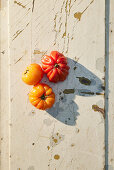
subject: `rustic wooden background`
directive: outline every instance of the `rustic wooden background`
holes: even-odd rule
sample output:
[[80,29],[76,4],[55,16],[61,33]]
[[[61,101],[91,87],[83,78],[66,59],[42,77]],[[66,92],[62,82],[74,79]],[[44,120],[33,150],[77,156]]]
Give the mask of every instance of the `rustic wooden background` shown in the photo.
[[[114,109],[113,94],[114,94],[113,87],[114,82],[112,78],[114,74],[113,69],[113,47],[112,45],[114,40],[113,36],[113,17],[112,12],[114,9],[114,2],[110,0],[110,6],[108,1],[100,0],[41,0],[43,1],[35,0],[31,1],[25,0],[14,0],[10,1],[2,1],[1,6],[1,61],[1,105],[1,166],[2,170],[8,169],[15,170],[101,170],[105,169],[114,170],[114,146],[113,141],[114,137],[113,133],[114,125],[114,115],[112,111]],[[70,72],[67,80],[62,83],[53,84],[49,82],[45,75],[42,81],[50,85],[56,94],[56,101],[54,105],[50,110],[44,111],[40,111],[34,108],[28,101],[28,94],[32,86],[28,86],[23,83],[21,79],[21,75],[26,66],[33,62],[39,63],[43,55],[48,54],[53,50],[61,51],[68,59],[68,63],[70,67]],[[106,84],[106,92],[104,90]]]

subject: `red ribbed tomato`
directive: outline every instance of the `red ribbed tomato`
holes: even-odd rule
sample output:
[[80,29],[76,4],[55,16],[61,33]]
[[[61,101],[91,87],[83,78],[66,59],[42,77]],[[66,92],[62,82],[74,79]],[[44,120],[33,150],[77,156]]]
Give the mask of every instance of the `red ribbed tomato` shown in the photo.
[[63,54],[56,51],[52,51],[49,57],[47,54],[42,60],[42,67],[44,71],[47,75],[47,77],[50,79],[48,80],[55,83],[59,81],[64,81],[66,78],[69,72],[69,68],[70,68],[67,64],[67,59]]

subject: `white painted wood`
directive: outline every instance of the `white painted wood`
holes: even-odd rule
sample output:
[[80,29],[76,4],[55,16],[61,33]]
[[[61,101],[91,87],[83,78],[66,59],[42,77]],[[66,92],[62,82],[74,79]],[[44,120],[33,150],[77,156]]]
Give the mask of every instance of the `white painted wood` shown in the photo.
[[8,48],[8,11],[9,13],[8,6],[8,2],[6,1],[0,1],[0,170],[10,169],[9,168],[9,65]]
[[[10,72],[8,85],[10,94],[10,110],[9,114],[10,132],[10,145],[9,164],[11,170],[79,170],[102,170],[104,167],[104,117],[103,118],[104,112],[104,93],[101,87],[104,81],[105,51],[105,2],[97,0],[74,1],[72,0],[47,0],[29,2],[25,0],[19,1],[9,1],[9,31],[10,61]],[[53,108],[47,111],[40,111],[36,109],[29,103],[27,94],[32,87],[24,84],[21,79],[21,74],[27,65],[28,65],[32,62],[40,63],[41,58],[44,54],[48,54],[53,50],[57,50],[63,53],[68,59],[68,64],[71,66],[69,75],[66,81],[62,83],[54,84],[49,82],[45,76],[41,82],[45,82],[52,87],[56,95],[56,102]],[[85,85],[79,81],[79,77],[85,77],[91,81],[91,85]],[[69,91],[68,89],[74,89]]]
[[108,166],[109,170],[113,170],[114,168],[114,98],[113,100],[114,94],[114,68],[113,64],[114,58],[114,50],[113,46],[114,42],[114,11],[113,13],[114,9],[114,1],[112,0],[110,0],[109,11],[109,64],[108,71],[109,75],[108,84],[109,89],[107,90],[109,90],[108,97],[108,105],[109,103],[108,112],[108,127],[107,125],[108,129],[107,133],[108,143],[109,145],[107,150],[108,150],[109,155],[108,156]]

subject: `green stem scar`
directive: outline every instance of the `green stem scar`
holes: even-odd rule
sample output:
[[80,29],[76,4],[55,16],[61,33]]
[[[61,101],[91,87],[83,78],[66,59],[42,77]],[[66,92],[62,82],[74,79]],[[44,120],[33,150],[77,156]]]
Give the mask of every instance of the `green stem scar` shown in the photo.
[[41,97],[42,100],[45,100],[45,96],[44,93]]
[[53,66],[57,68],[60,66],[57,64],[57,63]]

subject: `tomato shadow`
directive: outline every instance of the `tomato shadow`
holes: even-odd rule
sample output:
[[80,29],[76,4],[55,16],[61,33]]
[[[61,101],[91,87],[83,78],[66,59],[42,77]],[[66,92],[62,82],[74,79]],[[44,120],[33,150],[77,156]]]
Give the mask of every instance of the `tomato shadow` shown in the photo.
[[104,89],[103,84],[102,86],[102,81],[94,74],[82,65],[79,63],[69,58],[68,59],[68,64],[70,67],[69,74],[67,78],[64,82],[54,83],[49,82],[49,81],[46,76],[44,77],[43,82],[49,84],[52,88],[56,95],[56,100],[54,106],[50,109],[47,110],[48,113],[56,119],[67,125],[73,126],[77,124],[76,123],[77,118],[80,114],[78,111],[79,108],[75,101],[76,101],[76,96],[91,97],[96,95],[100,95],[100,94]]

